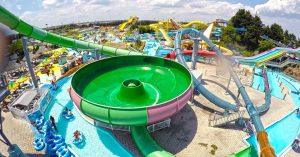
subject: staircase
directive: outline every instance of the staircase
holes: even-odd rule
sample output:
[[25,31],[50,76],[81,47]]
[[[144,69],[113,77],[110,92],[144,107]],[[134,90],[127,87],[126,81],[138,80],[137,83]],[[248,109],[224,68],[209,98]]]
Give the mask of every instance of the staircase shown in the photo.
[[271,61],[267,62],[266,63],[267,66],[275,67],[279,68],[283,68],[285,66],[289,64],[296,64],[300,63],[298,60],[291,59],[287,59],[279,63]]
[[210,116],[209,121],[209,126],[213,127],[222,126],[226,125],[226,124],[237,120],[241,118],[243,118],[243,117],[246,112],[246,110],[241,110],[237,112],[236,112],[223,115],[218,115],[220,114],[214,113],[214,114]]

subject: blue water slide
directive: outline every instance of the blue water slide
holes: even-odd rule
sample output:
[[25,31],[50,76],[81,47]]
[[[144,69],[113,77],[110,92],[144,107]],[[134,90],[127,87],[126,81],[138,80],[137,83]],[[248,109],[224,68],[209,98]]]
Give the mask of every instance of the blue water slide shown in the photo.
[[[195,37],[199,37],[207,43],[216,53],[224,65],[228,65],[228,68],[231,75],[234,80],[243,99],[246,105],[246,108],[255,127],[257,132],[259,132],[264,131],[264,127],[260,119],[259,113],[255,107],[254,106],[241,82],[231,66],[229,62],[222,53],[211,40],[204,36],[203,33],[195,29],[187,28],[185,28],[178,31],[176,36],[175,39],[175,51],[177,56],[177,60],[186,67],[188,68],[183,57],[181,49],[181,40],[183,35],[185,34],[189,34],[194,36]],[[200,92],[203,96],[216,105],[224,109],[237,110],[239,110],[238,109],[237,105],[232,104],[225,101],[221,99],[212,93],[207,90],[201,83],[200,81],[195,78],[195,76],[193,76],[193,80],[194,84],[196,90]]]

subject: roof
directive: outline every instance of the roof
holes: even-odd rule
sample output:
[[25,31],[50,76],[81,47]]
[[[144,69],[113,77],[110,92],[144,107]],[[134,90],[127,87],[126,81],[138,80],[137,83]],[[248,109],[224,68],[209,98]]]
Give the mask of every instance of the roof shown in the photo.
[[14,106],[18,104],[25,106],[28,106],[36,96],[38,94],[37,90],[28,90],[26,91],[14,102],[12,106]]
[[48,92],[48,89],[44,88],[41,88],[37,89],[30,89],[26,90],[13,102],[11,106],[21,105],[24,106],[28,106],[38,94],[42,96],[44,93]]

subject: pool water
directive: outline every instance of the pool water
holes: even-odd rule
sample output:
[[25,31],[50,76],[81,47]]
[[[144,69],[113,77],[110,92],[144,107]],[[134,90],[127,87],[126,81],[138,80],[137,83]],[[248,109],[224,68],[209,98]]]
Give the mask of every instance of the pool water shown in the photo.
[[165,57],[165,56],[173,51],[174,50],[170,48],[166,48],[161,46],[161,48],[160,46],[156,53],[156,56],[161,57]]
[[290,92],[290,95],[295,106],[298,106],[296,107],[300,108],[300,94],[299,90],[300,86],[300,82],[296,81],[289,77],[283,74],[278,74],[278,76],[281,82],[288,88],[289,88]]
[[[60,87],[56,92],[51,103],[48,107],[45,113],[45,117],[49,118],[50,115],[53,116],[56,122],[58,130],[58,133],[62,135],[66,139],[66,143],[76,152],[78,156],[83,157],[95,157],[93,156],[114,157],[118,156],[127,157],[132,157],[133,155],[124,147],[123,147],[111,133],[111,132],[105,129],[95,127],[89,123],[80,115],[78,110],[74,107],[68,93],[68,89],[70,86],[71,81],[71,77],[67,77],[69,78],[64,79]],[[83,133],[85,139],[82,145],[78,147],[72,143],[73,139],[73,133],[76,129]],[[65,107],[67,107],[72,110],[73,115],[74,114],[75,118],[71,121],[64,119],[61,115]]]
[[145,46],[143,50],[145,54],[147,54],[151,56],[155,56],[158,49],[160,45],[159,41],[158,40],[154,40],[150,39],[152,40],[146,40]]
[[[286,148],[292,144],[294,140],[297,136],[299,132],[300,124],[300,119],[297,115],[295,111],[294,111],[279,121],[273,124],[266,128],[266,131],[268,134],[270,145],[274,148],[276,156],[277,155],[279,155]],[[250,137],[245,140],[249,143],[249,144],[255,146],[253,147],[257,148],[257,143],[256,136],[252,135]]]
[[[298,118],[295,110],[288,115],[287,116],[266,128],[266,132],[268,133],[269,139],[271,145],[274,149],[276,154],[277,155],[281,154],[287,147],[291,146],[291,145],[296,137],[300,132],[300,119],[299,115]],[[300,108],[300,93],[299,95],[300,82],[297,81],[279,72],[271,71],[268,70],[267,72],[270,84],[270,88],[273,89],[272,93],[277,95],[278,96],[282,95],[279,85],[278,78],[280,82],[281,82],[291,91],[290,94],[291,97],[295,106],[299,108]],[[257,89],[260,85],[258,85],[262,83],[263,79],[261,76],[255,75],[254,76],[254,80],[253,85],[252,87]],[[255,135],[251,135],[250,137],[246,139],[246,140],[249,144],[254,146],[257,147],[257,143]],[[254,72],[258,74],[261,73],[261,69],[259,69]],[[274,91],[279,92],[277,93],[273,93]]]
[[[271,95],[280,99],[283,99],[283,95],[279,86],[279,83],[276,78],[276,73],[273,72],[269,70],[267,70],[268,79],[269,83],[269,86],[271,91]],[[255,68],[254,76],[253,81],[252,88],[256,89],[262,92],[264,92],[264,79],[262,75],[262,70],[259,68]]]

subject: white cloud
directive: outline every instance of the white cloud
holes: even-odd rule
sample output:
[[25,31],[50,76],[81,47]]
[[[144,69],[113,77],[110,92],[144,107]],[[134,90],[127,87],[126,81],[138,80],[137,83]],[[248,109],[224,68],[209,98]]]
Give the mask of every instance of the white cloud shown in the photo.
[[70,3],[70,0],[43,0],[42,2],[42,6],[46,9],[56,7],[60,7],[64,5],[65,4]]
[[266,24],[278,23],[295,34],[296,36],[300,37],[300,30],[298,29],[300,24],[300,0],[270,0],[263,4],[257,5],[253,7],[238,3],[233,4],[229,2],[218,0],[157,0],[79,0],[44,0],[40,2],[44,9],[31,12],[24,12],[21,17],[30,23],[44,27],[46,23],[49,25],[57,25],[75,22],[107,20],[126,19],[130,16],[138,16],[142,19],[159,20],[165,20],[169,18],[175,18],[176,21],[183,21],[200,20],[205,22],[209,22],[213,21],[217,18],[229,19],[238,9],[243,8],[250,10],[254,14],[258,14]]
[[20,10],[22,9],[21,5],[16,5],[16,7],[19,11]]

